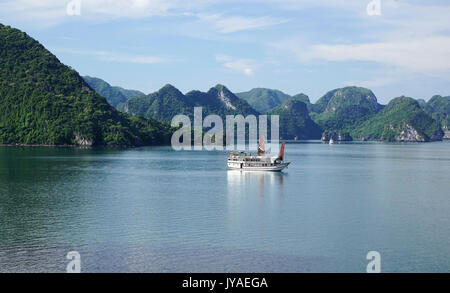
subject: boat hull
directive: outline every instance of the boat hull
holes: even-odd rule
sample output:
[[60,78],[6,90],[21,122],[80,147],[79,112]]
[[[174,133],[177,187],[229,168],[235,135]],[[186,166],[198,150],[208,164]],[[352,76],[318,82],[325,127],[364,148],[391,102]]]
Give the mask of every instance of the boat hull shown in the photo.
[[252,166],[245,166],[245,164],[238,164],[232,163],[228,163],[228,168],[231,170],[253,171],[272,171],[277,172],[281,171],[287,167],[290,163],[288,162],[286,163],[282,163],[272,166],[256,166],[258,167]]

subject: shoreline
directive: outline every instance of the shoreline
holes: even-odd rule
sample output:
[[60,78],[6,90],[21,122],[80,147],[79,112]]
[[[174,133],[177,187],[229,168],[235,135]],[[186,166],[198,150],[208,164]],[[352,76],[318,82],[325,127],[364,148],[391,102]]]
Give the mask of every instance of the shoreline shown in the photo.
[[[43,147],[66,148],[137,148],[159,146],[171,146],[168,144],[145,145],[137,146],[115,145],[94,145],[90,146],[76,145],[62,145],[40,144],[0,144],[0,147],[31,147],[29,148],[38,147]],[[348,143],[357,142],[355,143],[368,142],[366,143],[374,142],[392,144],[417,144],[439,142],[443,142],[450,141],[450,138],[440,140],[436,141],[395,141],[371,140],[358,140],[358,139],[350,141],[336,141],[336,143]],[[315,141],[323,143],[327,143],[327,141],[323,141],[319,139],[303,140],[291,140],[282,140],[288,143]]]
[[154,145],[145,145],[137,146],[117,145],[92,145],[88,146],[78,145],[61,145],[41,144],[0,144],[0,147],[44,147],[65,148],[137,148],[141,147],[162,146],[170,146],[168,145],[158,145],[160,144]]

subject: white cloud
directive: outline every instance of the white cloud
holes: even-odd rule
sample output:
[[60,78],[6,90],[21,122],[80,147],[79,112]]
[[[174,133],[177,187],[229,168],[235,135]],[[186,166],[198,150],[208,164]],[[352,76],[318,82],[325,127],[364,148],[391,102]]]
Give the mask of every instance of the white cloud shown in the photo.
[[282,8],[289,10],[303,10],[308,9],[312,7],[325,8],[323,7],[332,8],[338,10],[343,10],[341,9],[358,11],[366,7],[370,0],[347,0],[343,1],[329,0],[267,0],[261,2],[276,3]]
[[307,47],[302,46],[294,42],[276,44],[272,45],[277,48],[287,50],[295,54],[299,62],[304,63],[315,60],[338,61],[363,61],[374,62],[395,67],[395,68],[427,73],[449,71],[450,69],[450,37],[446,36],[433,36],[427,38],[419,39],[415,38],[392,41],[375,42],[371,43],[345,44],[320,44]]
[[210,24],[218,31],[221,33],[229,33],[246,30],[254,29],[258,29],[262,28],[281,24],[290,20],[282,18],[274,18],[266,16],[258,17],[229,16],[224,16],[220,14],[198,14],[197,16],[200,20]]
[[94,51],[84,50],[62,49],[56,49],[53,51],[60,52],[65,52],[65,53],[81,55],[92,56],[102,61],[111,62],[131,63],[140,64],[154,64],[161,63],[170,61],[165,58],[160,57],[156,56],[140,55],[124,54],[106,51]]
[[450,32],[450,24],[448,16],[450,13],[450,5],[438,5],[427,0],[426,3],[398,1],[388,1],[384,0],[382,3],[382,17],[370,18],[377,27],[372,27],[366,34],[372,37],[387,40],[404,39],[406,35],[419,39],[444,34]]
[[222,64],[224,67],[237,72],[249,76],[253,75],[255,70],[257,66],[255,62],[251,59],[237,59],[230,56],[224,55],[216,55],[216,61]]
[[[169,10],[179,7],[184,7],[182,0],[79,0],[81,7],[81,17],[92,18],[97,20],[101,18],[137,18],[148,17],[156,15],[165,15],[169,13]],[[0,4],[0,16],[6,19],[10,18],[15,20],[20,19],[32,22],[39,21],[38,25],[55,25],[65,21],[76,19],[76,17],[68,16],[66,7],[72,1],[50,0],[3,0]]]
[[40,20],[40,26],[54,25],[61,22],[65,18],[67,17],[66,12],[66,5],[63,1],[49,0],[36,1],[28,0],[5,0],[0,3],[0,15],[4,20],[12,19],[16,21],[19,20],[23,20],[32,22],[36,20]]
[[2,0],[0,3],[0,17],[7,20],[31,22],[37,25],[44,26],[53,26],[64,22],[82,19],[98,21],[122,18],[145,18],[155,16],[166,16],[175,15],[192,16],[196,18],[201,22],[210,26],[215,30],[222,33],[229,33],[246,30],[262,28],[285,23],[288,19],[265,16],[257,17],[231,16],[207,12],[199,13],[191,11],[205,11],[205,8],[213,5],[218,0],[193,0],[189,1],[179,0],[73,0],[80,3],[80,16],[69,16],[67,13],[67,7],[69,3],[75,3],[70,0]]
[[124,17],[137,18],[158,15],[164,15],[168,13],[169,9],[173,8],[175,4],[173,1],[159,0],[121,0],[117,1],[107,0],[82,0],[82,4],[88,13],[99,14],[115,17]]

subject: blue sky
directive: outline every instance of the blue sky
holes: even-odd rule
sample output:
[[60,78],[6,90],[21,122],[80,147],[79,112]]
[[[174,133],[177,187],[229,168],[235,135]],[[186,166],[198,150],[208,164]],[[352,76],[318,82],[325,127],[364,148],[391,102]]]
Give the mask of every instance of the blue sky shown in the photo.
[[[450,1],[364,0],[250,0],[244,1],[188,0],[77,0],[81,5],[80,15],[68,15],[66,7],[70,0],[1,0],[0,5],[0,22],[24,30],[53,52],[60,60],[82,74],[99,77],[114,85],[140,90],[146,93],[153,92],[169,82],[184,92],[194,89],[206,90],[218,83],[224,84],[235,92],[245,91],[255,87],[277,88],[289,94],[305,93],[314,101],[329,90],[348,85],[364,86],[373,90],[382,104],[399,95],[428,99],[435,94],[450,95]],[[367,11],[369,3],[380,2],[373,7]]]

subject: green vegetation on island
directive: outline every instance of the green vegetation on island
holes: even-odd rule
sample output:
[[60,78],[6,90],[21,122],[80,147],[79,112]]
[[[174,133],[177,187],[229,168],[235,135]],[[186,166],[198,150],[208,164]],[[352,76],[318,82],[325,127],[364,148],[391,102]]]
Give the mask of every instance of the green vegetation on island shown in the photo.
[[124,145],[129,146],[167,143],[170,138],[171,128],[167,125],[153,120],[131,117],[116,110],[107,103],[106,99],[93,91],[76,71],[64,65],[52,54],[39,43],[20,30],[0,24],[0,144],[10,144],[75,145]]
[[203,107],[203,115],[217,114],[224,119],[226,115],[258,115],[263,114],[280,116],[280,135],[282,139],[314,139],[353,140],[413,141],[422,142],[450,138],[450,97],[434,96],[428,102],[405,97],[394,98],[387,106],[380,105],[371,90],[359,87],[346,87],[329,91],[314,103],[303,93],[291,97],[278,90],[258,88],[235,95],[228,88],[219,84],[206,92],[194,90],[184,94],[172,85],[168,84],[156,92],[146,95],[140,92],[113,86],[100,79],[87,76],[83,78],[74,70],[64,65],[38,42],[19,30],[0,24],[0,144],[47,145],[114,145],[131,146],[169,143],[173,129],[168,124],[176,114],[184,114],[193,119],[194,107]]
[[429,100],[424,107],[425,112],[431,116],[434,119],[440,122],[442,126],[447,130],[450,126],[450,96],[444,97],[439,95],[435,95]]
[[173,86],[168,84],[156,92],[144,97],[130,99],[125,103],[119,109],[131,115],[157,119],[157,120],[170,122],[175,115],[183,114],[193,118],[194,107],[203,107],[203,115],[215,114],[225,118],[225,115],[242,115],[246,116],[250,114],[259,115],[259,113],[250,106],[246,101],[239,98],[230,91],[224,85],[218,85],[210,89],[207,93],[199,91],[190,91],[185,95]]
[[374,94],[368,89],[357,87],[344,87],[346,88],[336,89],[329,92],[319,99],[316,104],[312,105],[311,110],[317,114],[312,115],[315,122],[325,130],[340,131],[350,132],[356,126],[367,120],[378,112],[383,107],[378,103]]
[[309,111],[311,111],[310,106],[311,106],[311,102],[310,101],[309,96],[305,95],[307,94],[300,93],[300,94],[295,95],[291,97],[291,99],[300,101],[304,103],[308,106]]
[[279,130],[281,139],[321,139],[322,130],[309,116],[307,105],[303,102],[294,98],[291,98],[278,107],[267,113],[269,115],[279,115],[280,130]]
[[402,96],[394,99],[381,111],[376,115],[352,131],[351,132],[352,137],[362,139],[392,141],[411,141],[418,142],[433,141],[442,139],[443,134],[439,123],[426,113],[422,109],[417,101],[411,98]]
[[[368,89],[357,87],[346,87],[330,91],[313,104],[307,95],[299,94],[288,98],[279,105],[264,114],[271,115],[280,115],[280,136],[284,139],[317,139],[328,140],[332,138],[336,141],[350,141],[354,139],[371,140],[402,141],[429,141],[441,139],[440,127],[434,128],[432,121],[436,120],[442,124],[442,129],[446,130],[446,139],[450,135],[448,128],[448,105],[449,97],[435,96],[428,103],[423,100],[417,101],[418,108],[414,106],[414,111],[405,105],[398,113],[387,110],[383,111],[384,106],[379,104],[374,94]],[[219,85],[205,93],[200,91],[191,91],[184,95],[172,85],[167,85],[159,91],[145,97],[133,98],[126,103],[118,106],[122,110],[135,116],[150,117],[168,122],[175,114],[185,114],[193,118],[193,107],[203,107],[203,115],[219,114],[223,119],[226,115],[247,114],[259,114],[250,105],[229,91],[225,86]],[[276,90],[255,89],[245,93],[262,93]],[[429,125],[431,130],[425,131],[423,125]],[[420,119],[423,123],[416,123]]]
[[118,104],[125,103],[129,98],[143,97],[146,95],[139,91],[135,90],[131,90],[125,89],[121,87],[116,86],[112,86],[108,83],[102,79],[88,76],[83,76],[83,78],[90,87],[99,94],[104,97],[105,97],[109,104],[117,108]]
[[255,88],[247,92],[236,93],[236,96],[247,101],[254,109],[261,113],[265,113],[279,106],[288,99],[291,97],[281,91],[277,90],[262,88]]

